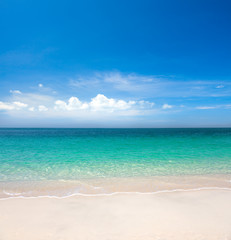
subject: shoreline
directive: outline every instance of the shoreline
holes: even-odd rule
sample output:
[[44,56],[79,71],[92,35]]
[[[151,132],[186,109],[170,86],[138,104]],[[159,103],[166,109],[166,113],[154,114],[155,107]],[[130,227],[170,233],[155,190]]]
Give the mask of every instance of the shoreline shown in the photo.
[[131,193],[144,194],[155,194],[159,192],[164,192],[185,191],[205,189],[231,189],[231,175],[227,174],[225,175],[213,175],[169,176],[163,176],[131,178],[115,178],[93,179],[72,180],[26,181],[4,182],[0,182],[0,199],[23,197],[41,197],[46,196],[51,197],[64,198],[72,196],[99,196],[120,194],[124,193],[127,194]]
[[178,189],[168,190],[164,190],[153,192],[119,192],[96,194],[88,194],[78,193],[70,195],[64,196],[52,196],[48,195],[36,196],[14,196],[2,198],[0,198],[0,202],[1,201],[12,199],[47,199],[63,199],[79,197],[107,197],[121,195],[153,195],[175,193],[189,192],[210,191],[231,191],[231,188],[227,188],[211,187],[204,188],[202,187],[203,188],[185,189]]

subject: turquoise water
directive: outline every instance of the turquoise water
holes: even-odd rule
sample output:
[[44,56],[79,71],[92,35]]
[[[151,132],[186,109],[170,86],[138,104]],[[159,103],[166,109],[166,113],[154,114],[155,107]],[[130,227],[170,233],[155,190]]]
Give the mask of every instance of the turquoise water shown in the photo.
[[231,174],[231,129],[221,129],[0,129],[0,181],[37,180],[72,180],[117,177],[131,177],[192,175],[211,174]]

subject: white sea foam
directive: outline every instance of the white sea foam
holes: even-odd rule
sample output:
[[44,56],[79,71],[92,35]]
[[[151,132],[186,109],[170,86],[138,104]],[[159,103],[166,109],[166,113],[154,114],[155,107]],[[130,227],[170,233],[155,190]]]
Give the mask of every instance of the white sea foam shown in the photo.
[[[11,195],[10,197],[2,198],[0,200],[17,199],[32,199],[43,198],[60,199],[64,199],[72,197],[80,196],[85,197],[97,197],[110,196],[127,194],[146,195],[151,195],[167,193],[180,192],[191,192],[195,191],[212,190],[216,190],[231,191],[231,188],[219,187],[204,187],[200,188],[186,189],[181,189],[163,190],[151,192],[121,192],[103,193],[93,194],[79,193],[75,193],[63,196],[47,195],[35,196],[22,196],[24,195],[18,196],[13,196]],[[10,193],[7,194],[10,195]]]
[[18,196],[24,194],[22,193],[11,193],[4,190],[3,189],[3,193],[6,195],[11,196]]
[[104,189],[102,187],[94,186],[92,186],[92,188],[97,189]]

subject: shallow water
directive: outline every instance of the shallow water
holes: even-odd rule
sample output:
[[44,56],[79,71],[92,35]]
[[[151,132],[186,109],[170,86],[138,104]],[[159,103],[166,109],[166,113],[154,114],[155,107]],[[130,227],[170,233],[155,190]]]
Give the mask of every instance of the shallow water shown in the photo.
[[231,173],[231,129],[0,129],[0,180],[52,180],[63,179],[67,180],[74,179],[112,177],[157,176],[164,175],[207,174],[224,174]]
[[7,186],[17,183],[16,185],[38,183],[53,181],[75,181],[75,187],[78,181],[93,181],[105,179],[137,179],[153,177],[189,176],[222,175],[229,176],[231,173],[231,129],[224,128],[220,129],[210,129],[205,129],[0,129],[0,178],[1,186]]

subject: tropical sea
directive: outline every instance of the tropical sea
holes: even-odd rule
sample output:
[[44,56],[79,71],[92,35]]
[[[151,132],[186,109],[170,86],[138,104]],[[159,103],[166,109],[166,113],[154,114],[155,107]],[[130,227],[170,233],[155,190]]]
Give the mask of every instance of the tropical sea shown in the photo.
[[187,189],[203,187],[231,187],[231,128],[214,128],[144,129],[76,129],[58,129],[50,128],[38,129],[26,128],[14,129],[1,128],[0,133],[0,197],[53,195],[58,196],[63,196],[75,194],[94,194],[111,193],[120,191],[129,192],[135,191],[146,192],[183,188]]

